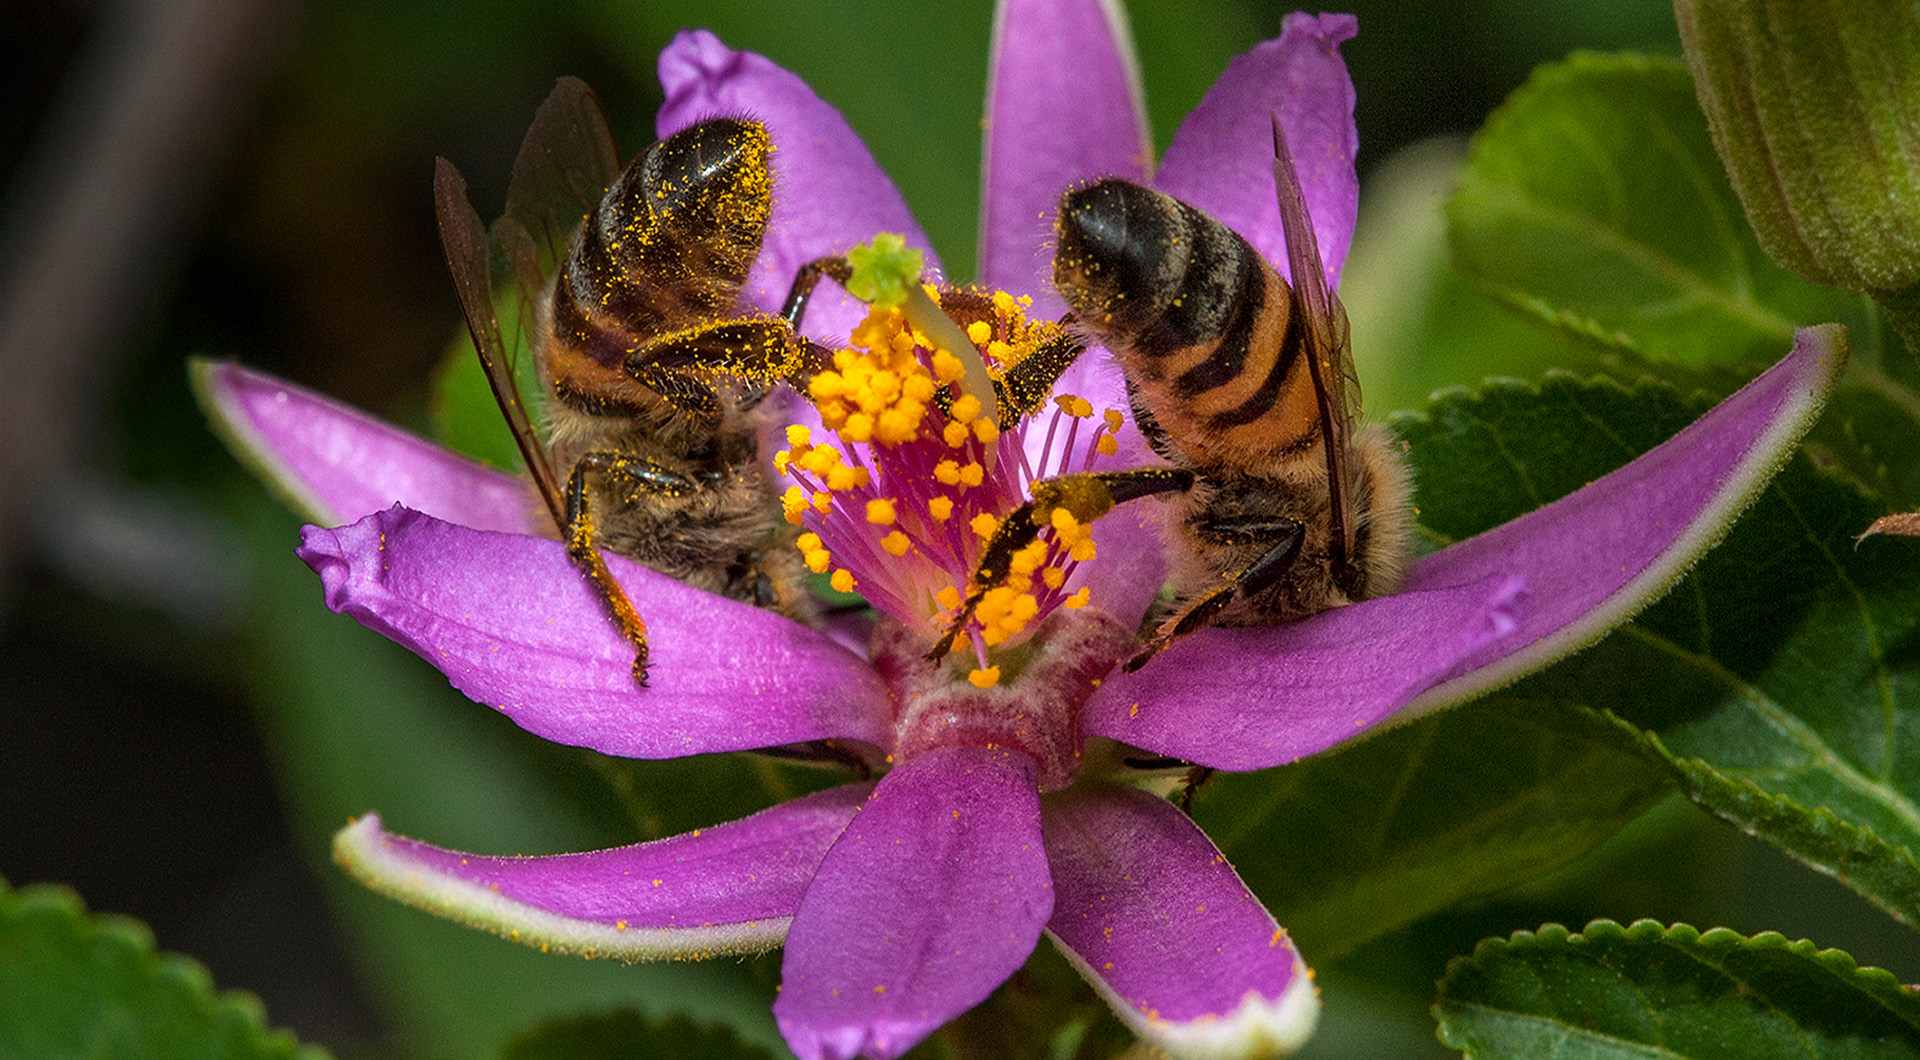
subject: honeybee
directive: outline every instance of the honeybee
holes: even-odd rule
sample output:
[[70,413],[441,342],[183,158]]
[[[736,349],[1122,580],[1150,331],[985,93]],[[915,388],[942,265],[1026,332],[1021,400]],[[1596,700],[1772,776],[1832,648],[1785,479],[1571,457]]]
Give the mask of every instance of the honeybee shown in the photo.
[[1347,317],[1328,285],[1297,176],[1277,119],[1274,124],[1275,176],[1292,286],[1237,232],[1172,196],[1122,180],[1104,180],[1067,191],[1057,210],[1054,282],[1081,329],[1113,353],[1124,373],[1135,421],[1149,444],[1171,467],[1074,475],[1036,484],[1033,501],[1006,520],[984,551],[976,587],[1004,576],[1005,560],[1046,526],[1052,508],[1063,506],[1084,521],[1132,498],[1160,493],[1168,506],[1163,524],[1173,558],[1174,609],[1125,667],[1135,671],[1174,640],[1211,624],[1242,626],[1286,622],[1396,589],[1411,555],[1412,523],[1409,476],[1390,434],[1380,425],[1355,426],[1360,392],[1353,377]]
[[[441,158],[436,171],[436,206],[444,249],[479,358],[539,494],[574,563],[592,584],[635,654],[633,678],[647,684],[648,646],[645,622],[607,568],[603,548],[700,588],[805,620],[813,614],[803,563],[761,460],[762,400],[775,383],[805,377],[819,362],[819,350],[797,336],[793,323],[819,270],[797,283],[787,316],[738,313],[737,301],[766,231],[771,202],[770,140],[758,122],[726,118],[705,121],[657,142],[621,171],[605,115],[592,91],[576,79],[563,79],[540,109],[516,160],[506,214],[488,236],[453,165]],[[530,348],[548,396],[544,439],[519,396],[514,363],[496,317],[492,283],[495,267],[509,274],[521,294],[520,320],[533,322]]]

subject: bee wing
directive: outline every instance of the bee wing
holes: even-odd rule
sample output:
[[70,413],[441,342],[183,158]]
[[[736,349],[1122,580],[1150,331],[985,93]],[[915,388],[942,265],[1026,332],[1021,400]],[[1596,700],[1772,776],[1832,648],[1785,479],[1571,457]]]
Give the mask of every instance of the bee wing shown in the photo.
[[1273,115],[1274,171],[1279,210],[1286,242],[1290,275],[1299,302],[1311,376],[1315,389],[1330,481],[1333,567],[1342,588],[1352,592],[1356,574],[1351,560],[1354,542],[1352,484],[1346,466],[1349,441],[1361,398],[1353,367],[1346,314],[1326,284],[1325,272],[1301,186],[1277,112]]
[[[580,79],[563,76],[537,111],[513,166],[504,215],[495,226],[496,250],[503,251],[522,289],[528,288],[530,279],[550,277],[568,251],[575,231],[598,204],[621,170],[618,152],[608,119],[597,95]],[[545,290],[542,281],[530,284],[535,292]]]
[[451,163],[443,158],[436,160],[435,205],[443,248],[473,344],[490,386],[529,471],[556,524],[565,532],[565,510],[552,466],[521,399],[511,359],[496,315],[491,274],[491,254],[486,229],[467,197],[465,181]]

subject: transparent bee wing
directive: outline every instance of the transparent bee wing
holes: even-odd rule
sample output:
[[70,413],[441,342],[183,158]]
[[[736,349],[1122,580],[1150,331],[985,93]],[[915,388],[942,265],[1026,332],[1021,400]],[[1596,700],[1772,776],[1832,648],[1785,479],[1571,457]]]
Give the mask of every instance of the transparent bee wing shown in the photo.
[[491,274],[490,246],[485,227],[467,197],[465,181],[449,161],[437,159],[435,181],[435,206],[444,251],[474,346],[489,383],[529,471],[557,527],[566,527],[565,507],[552,466],[523,404],[513,370],[513,363],[496,315]]
[[[520,229],[500,250],[509,252],[516,280],[523,281],[528,272],[549,277],[568,251],[575,230],[598,203],[621,171],[619,155],[607,116],[595,92],[576,77],[563,77],[538,109],[514,163],[504,214],[497,226]],[[530,261],[524,257],[530,248],[536,256]]]
[[1358,575],[1352,562],[1354,539],[1352,483],[1346,468],[1348,446],[1361,397],[1352,361],[1347,317],[1327,285],[1325,271],[1300,183],[1277,112],[1273,115],[1274,171],[1279,210],[1287,246],[1289,270],[1300,307],[1310,369],[1317,400],[1330,481],[1333,565],[1337,578],[1351,594]]

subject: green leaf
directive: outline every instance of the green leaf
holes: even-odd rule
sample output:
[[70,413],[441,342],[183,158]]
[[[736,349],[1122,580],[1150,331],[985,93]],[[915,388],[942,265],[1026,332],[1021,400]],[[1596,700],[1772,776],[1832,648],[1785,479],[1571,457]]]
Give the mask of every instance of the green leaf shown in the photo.
[[1543,67],[1492,116],[1476,137],[1448,209],[1450,236],[1460,269],[1488,291],[1546,322],[1602,342],[1688,363],[1770,360],[1790,345],[1793,326],[1832,320],[1846,296],[1816,288],[1776,265],[1759,249],[1712,146],[1686,67],[1678,61],[1640,56],[1577,54],[1564,62]]
[[626,1010],[554,1021],[518,1035],[501,1050],[500,1060],[678,1060],[697,1057],[703,1060],[772,1060],[773,1054],[764,1049],[744,1043],[730,1029],[699,1025],[684,1019],[653,1021],[636,1011]]
[[[1667,770],[1694,801],[1821,871],[1834,875],[1904,922],[1920,925],[1920,761],[1909,735],[1920,723],[1920,570],[1904,542],[1870,540],[1855,550],[1851,537],[1886,509],[1855,485],[1796,457],[1727,537],[1670,595],[1596,647],[1501,694],[1544,711],[1572,705],[1612,711],[1634,728],[1624,743]],[[1707,403],[1648,380],[1631,388],[1555,375],[1535,390],[1516,384],[1451,395],[1422,417],[1399,420],[1421,488],[1421,519],[1441,542],[1469,535],[1565,493],[1631,458],[1704,410]]]
[[89,1058],[284,1060],[325,1060],[319,1047],[301,1047],[289,1033],[266,1029],[262,1007],[250,993],[217,992],[205,967],[183,956],[156,953],[152,936],[143,924],[120,917],[88,915],[78,897],[62,887],[36,886],[14,891],[0,880],[0,1055],[13,1060],[59,1060]]
[[1920,1057],[1920,1000],[1884,970],[1859,968],[1847,954],[1769,933],[1749,939],[1725,928],[1708,931],[1641,920],[1626,928],[1601,919],[1575,935],[1558,925],[1482,942],[1473,955],[1450,963],[1435,1010],[1442,1040],[1475,1060],[1553,1056],[1562,1060],[1767,1060],[1771,1058],[1877,1060]]
[[1218,775],[1201,790],[1194,816],[1293,936],[1308,961],[1316,966],[1429,914],[1539,878],[1597,847],[1672,789],[1668,778],[1597,726],[1554,716],[1532,704],[1517,707],[1498,698],[1440,714],[1304,761],[1261,773]]

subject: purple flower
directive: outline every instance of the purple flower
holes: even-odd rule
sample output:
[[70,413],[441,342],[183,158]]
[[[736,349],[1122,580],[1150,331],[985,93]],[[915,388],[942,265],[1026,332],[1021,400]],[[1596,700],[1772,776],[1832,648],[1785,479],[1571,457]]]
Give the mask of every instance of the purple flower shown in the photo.
[[[891,766],[878,780],[836,787],[733,822],[633,847],[553,857],[492,857],[447,851],[390,833],[370,814],[338,835],[337,857],[370,887],[529,944],[591,956],[658,960],[786,947],[776,1019],[800,1057],[896,1056],[987,995],[1023,963],[1044,930],[1142,1038],[1176,1056],[1236,1056],[1289,1050],[1310,1035],[1319,1001],[1291,941],[1204,835],[1167,801],[1130,786],[1109,741],[1228,770],[1262,769],[1312,754],[1384,723],[1464,701],[1591,643],[1671,586],[1767,481],[1817,413],[1845,356],[1837,328],[1803,330],[1788,358],[1663,446],[1573,496],[1413,564],[1404,591],[1277,627],[1205,630],[1178,642],[1136,674],[1115,674],[1165,569],[1142,503],[1095,523],[1098,550],[1064,529],[1030,567],[1033,603],[975,629],[976,672],[921,663],[947,585],[966,578],[979,543],[923,517],[889,519],[864,504],[915,475],[946,475],[931,454],[888,450],[844,432],[835,451],[795,433],[781,462],[797,480],[787,511],[810,528],[802,547],[853,579],[881,613],[865,644],[708,594],[616,558],[610,564],[650,623],[653,687],[634,688],[627,648],[557,542],[542,537],[521,484],[310,393],[229,364],[199,368],[203,398],[234,445],[316,519],[299,553],[321,576],[328,604],[421,654],[465,693],[547,739],[648,759],[834,739],[870,747]],[[1107,5],[1091,0],[1007,0],[997,19],[987,131],[981,282],[1031,297],[1038,319],[1061,310],[1045,283],[1052,209],[1064,187],[1097,174],[1144,180],[1219,217],[1286,269],[1270,169],[1269,114],[1281,112],[1332,282],[1349,246],[1357,203],[1351,85],[1336,47],[1356,32],[1351,16],[1289,16],[1282,36],[1236,59],[1180,130],[1153,175],[1129,44]],[[788,71],[693,31],[662,53],[662,136],[715,113],[753,113],[776,141],[776,214],[749,295],[769,310],[799,263],[889,230],[925,244],[898,194],[841,117]],[[975,464],[974,515],[1005,514],[1033,479],[1070,467],[1138,461],[1138,436],[1086,412],[1124,405],[1116,372],[1090,354],[1062,380],[1060,406],[1005,433],[984,429],[951,442]],[[858,303],[821,293],[807,331],[833,345],[879,326]],[[825,482],[842,458],[865,470],[836,489]],[[1026,327],[1019,306],[1001,304],[1002,321]]]

